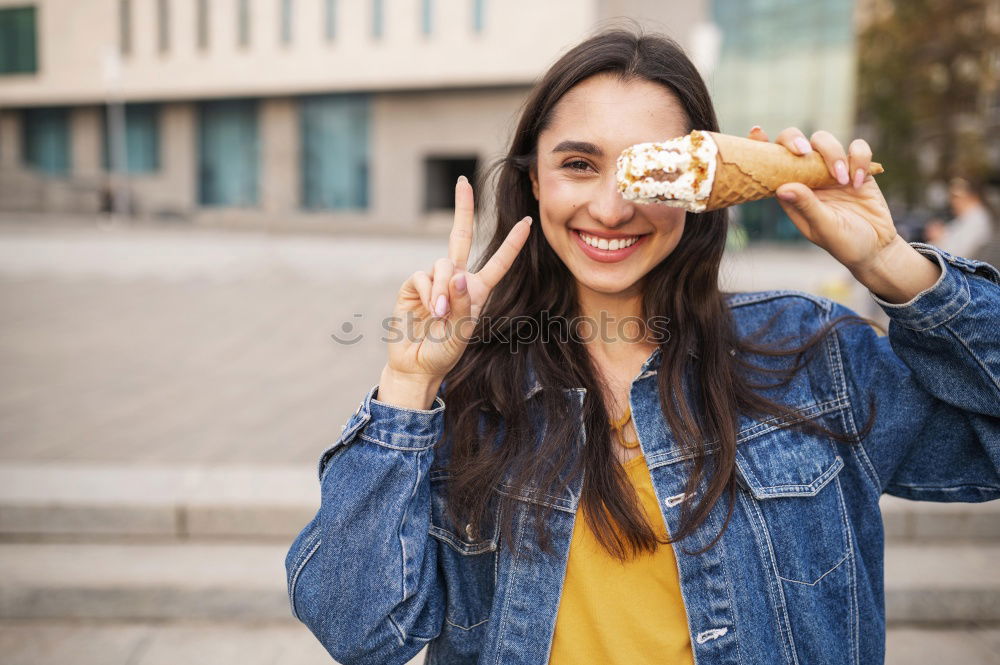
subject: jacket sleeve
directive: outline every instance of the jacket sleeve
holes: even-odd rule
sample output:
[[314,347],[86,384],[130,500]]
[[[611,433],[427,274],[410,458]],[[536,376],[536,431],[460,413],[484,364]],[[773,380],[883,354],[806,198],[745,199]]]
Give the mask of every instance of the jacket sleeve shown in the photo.
[[[912,241],[911,246],[943,267],[939,281],[904,304],[893,304],[869,294],[889,317],[888,336],[880,336],[868,325],[838,326],[836,340],[851,404],[851,423],[856,433],[868,419],[873,405],[876,410],[875,423],[857,451],[879,491],[914,500],[977,502],[1000,498],[1000,270],[987,263],[956,256],[931,245]],[[833,317],[852,311],[834,304]]]
[[295,539],[284,561],[292,614],[305,624],[338,662],[348,665],[405,663],[441,632],[444,616],[444,588],[437,572],[437,549],[430,536],[430,486],[428,475],[434,456],[434,445],[444,432],[443,386],[430,410],[411,410],[377,401],[377,386],[371,389],[346,424],[339,439],[320,456],[319,469],[321,503],[317,514]]

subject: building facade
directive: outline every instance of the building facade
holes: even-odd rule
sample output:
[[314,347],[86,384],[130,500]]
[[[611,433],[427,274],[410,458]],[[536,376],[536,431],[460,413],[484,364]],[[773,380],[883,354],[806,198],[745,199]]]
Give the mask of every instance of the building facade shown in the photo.
[[705,3],[696,1],[679,8],[646,0],[203,0],[0,0],[0,210],[94,213],[117,204],[144,216],[178,218],[206,224],[278,228],[355,229],[430,229],[449,221],[455,177],[480,173],[502,154],[529,87],[556,57],[592,31],[625,15],[650,29],[666,32],[689,48],[693,27],[703,20]]

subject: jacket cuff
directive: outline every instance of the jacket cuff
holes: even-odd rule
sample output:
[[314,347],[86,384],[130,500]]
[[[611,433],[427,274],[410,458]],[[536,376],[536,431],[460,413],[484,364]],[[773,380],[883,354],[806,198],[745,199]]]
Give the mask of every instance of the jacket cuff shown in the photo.
[[909,242],[911,246],[930,260],[937,262],[942,271],[937,281],[905,303],[896,304],[885,301],[869,290],[869,295],[890,318],[893,322],[913,330],[925,330],[945,323],[970,303],[970,289],[964,272],[975,272],[977,262],[955,256],[932,245],[919,242]]
[[434,407],[428,410],[403,408],[381,402],[374,398],[379,386],[375,385],[368,392],[358,407],[342,428],[342,432],[338,440],[323,452],[319,459],[318,470],[321,480],[330,457],[340,448],[349,444],[358,436],[384,447],[405,450],[422,450],[432,447],[443,433],[445,404],[439,393],[435,398]]

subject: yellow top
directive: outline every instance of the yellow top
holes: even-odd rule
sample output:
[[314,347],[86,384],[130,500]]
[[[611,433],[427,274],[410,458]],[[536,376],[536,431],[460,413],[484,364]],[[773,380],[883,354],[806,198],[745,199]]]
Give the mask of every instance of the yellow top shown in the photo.
[[[693,665],[690,637],[673,548],[669,545],[660,545],[654,554],[646,553],[623,564],[609,555],[599,544],[585,520],[581,501],[576,516],[549,663],[553,665],[592,663],[632,665],[661,664]],[[647,519],[664,538],[666,531],[645,458],[641,455],[626,462],[624,467],[638,494]]]

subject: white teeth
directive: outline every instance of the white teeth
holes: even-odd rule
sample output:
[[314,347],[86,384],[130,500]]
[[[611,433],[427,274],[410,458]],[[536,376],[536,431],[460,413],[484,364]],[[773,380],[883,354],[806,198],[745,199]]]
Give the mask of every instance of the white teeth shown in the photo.
[[623,249],[632,245],[638,240],[639,236],[635,236],[627,238],[609,240],[589,235],[580,232],[579,235],[587,244],[600,249],[609,250],[614,250]]

